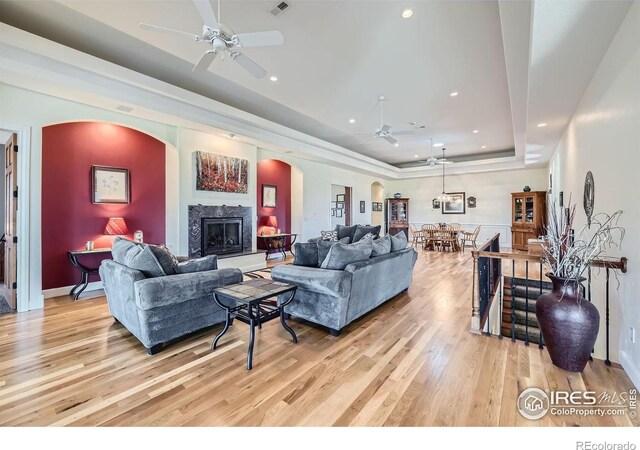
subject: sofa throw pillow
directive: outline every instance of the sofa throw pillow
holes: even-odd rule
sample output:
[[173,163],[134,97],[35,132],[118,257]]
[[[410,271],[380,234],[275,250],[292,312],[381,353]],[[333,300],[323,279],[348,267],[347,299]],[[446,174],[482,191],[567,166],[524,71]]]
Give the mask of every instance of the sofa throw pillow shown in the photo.
[[391,249],[391,236],[383,236],[378,239],[374,240],[373,243],[372,257],[381,256],[390,253]]
[[114,241],[112,249],[112,256],[114,261],[118,263],[143,273],[148,278],[165,276],[166,274],[151,249],[148,245],[138,243],[117,237]]
[[353,238],[356,230],[357,229],[357,225],[349,226],[340,225],[336,225],[337,236],[338,240],[340,240],[346,237],[350,239],[348,243],[350,243],[354,242]]
[[321,231],[321,240],[328,241],[337,241],[338,239],[338,235],[337,231],[333,230],[329,231]]
[[319,263],[318,258],[318,247],[317,240],[313,242],[303,243],[294,243],[293,248],[294,256],[295,254],[293,265],[312,267],[318,267]]
[[348,244],[349,242],[348,236],[338,241],[323,241],[321,240],[317,241],[318,257],[318,263],[317,267],[323,262],[330,250],[332,246],[338,243]]
[[161,266],[166,275],[172,275],[177,273],[177,269],[178,261],[176,257],[169,251],[165,244],[157,245],[149,244],[145,244],[148,245]]
[[325,269],[340,270],[344,270],[347,265],[357,262],[369,259],[371,255],[373,247],[373,238],[368,238],[352,244],[335,243],[330,249],[326,257],[321,264],[321,268]]
[[203,257],[191,259],[181,262],[176,265],[176,273],[180,274],[201,272],[206,271],[217,270],[217,255],[208,255]]
[[371,226],[357,225],[353,238],[353,242],[357,242],[362,239],[368,234],[371,233],[374,237],[374,239],[378,239],[380,234],[381,226],[380,225],[376,226]]
[[404,231],[400,231],[400,232],[393,236],[391,236],[391,252],[396,252],[404,249],[407,247],[408,243],[407,237]]

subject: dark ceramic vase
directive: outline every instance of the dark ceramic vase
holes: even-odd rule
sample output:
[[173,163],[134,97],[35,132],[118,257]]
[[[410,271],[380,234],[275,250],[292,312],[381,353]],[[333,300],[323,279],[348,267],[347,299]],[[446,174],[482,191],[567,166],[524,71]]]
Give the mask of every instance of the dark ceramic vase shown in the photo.
[[600,317],[597,308],[581,296],[581,283],[585,278],[570,280],[547,274],[553,284],[552,292],[541,295],[536,302],[536,316],[542,333],[543,339],[554,365],[571,372],[581,372],[585,368],[590,356],[598,334]]

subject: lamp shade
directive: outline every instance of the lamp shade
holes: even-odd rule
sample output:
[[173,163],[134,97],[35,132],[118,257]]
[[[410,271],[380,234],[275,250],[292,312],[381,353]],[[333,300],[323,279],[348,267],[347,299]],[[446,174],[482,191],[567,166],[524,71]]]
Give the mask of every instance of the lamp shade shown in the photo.
[[125,222],[124,218],[120,217],[113,218],[109,218],[108,222],[106,226],[103,235],[124,235],[128,234],[128,229]]
[[267,226],[276,228],[278,225],[277,217],[275,216],[269,216],[267,217],[266,226]]

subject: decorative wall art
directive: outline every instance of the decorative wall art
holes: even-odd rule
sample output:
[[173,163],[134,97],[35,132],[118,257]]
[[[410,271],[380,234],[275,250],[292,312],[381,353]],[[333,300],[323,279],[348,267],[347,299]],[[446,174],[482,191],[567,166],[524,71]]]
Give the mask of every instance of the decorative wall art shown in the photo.
[[466,209],[465,192],[458,192],[456,193],[446,193],[447,199],[442,202],[442,214],[466,214]]
[[365,213],[365,209],[366,207],[365,205],[365,201],[360,201],[360,213]]
[[435,209],[441,209],[441,203],[439,199],[438,198],[434,198],[432,201],[432,208]]
[[585,178],[583,204],[587,220],[588,227],[590,228],[593,214],[594,210],[595,194],[595,188],[593,175],[591,171],[588,171]]
[[342,218],[343,216],[343,209],[336,209],[336,217],[338,218]]
[[224,192],[231,193],[241,193],[246,194],[248,191],[248,174],[249,160],[209,153],[197,151],[195,153],[196,179],[196,189],[202,191]]
[[336,197],[336,201],[341,202],[345,202],[345,194],[337,194]]
[[92,168],[92,203],[97,204],[123,204],[130,203],[130,192],[129,169],[121,168],[93,165]]
[[470,196],[467,200],[467,207],[471,208],[475,208],[477,204],[477,201],[475,197],[474,196]]
[[277,186],[273,185],[269,185],[263,184],[262,187],[262,208],[277,208]]
[[337,209],[339,210],[343,210],[345,207],[345,203],[340,201],[336,202]]

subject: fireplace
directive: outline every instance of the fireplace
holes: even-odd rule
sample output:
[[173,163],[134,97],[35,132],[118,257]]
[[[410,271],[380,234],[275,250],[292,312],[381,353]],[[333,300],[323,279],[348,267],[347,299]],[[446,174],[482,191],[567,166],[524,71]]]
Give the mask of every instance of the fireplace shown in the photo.
[[243,250],[243,217],[217,217],[215,218],[205,217],[201,219],[202,240],[201,245],[201,255],[220,255],[234,253],[241,253]]

